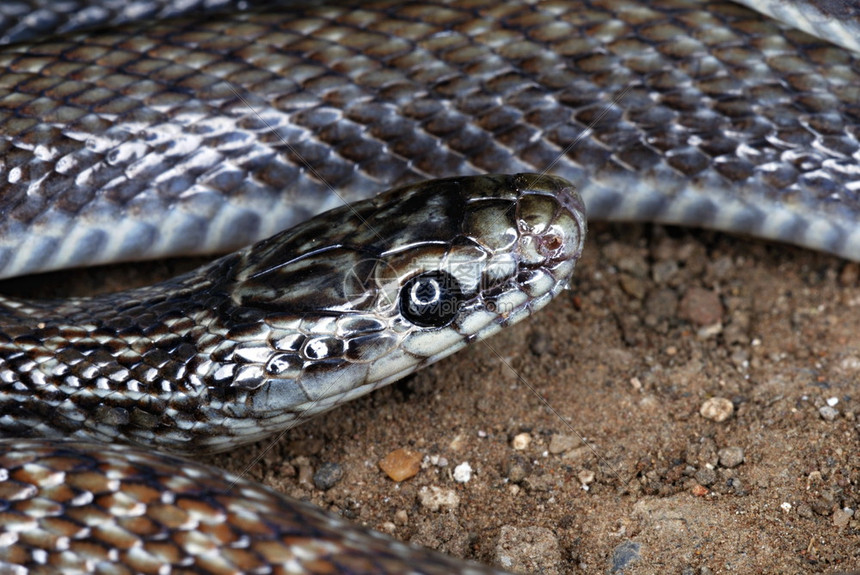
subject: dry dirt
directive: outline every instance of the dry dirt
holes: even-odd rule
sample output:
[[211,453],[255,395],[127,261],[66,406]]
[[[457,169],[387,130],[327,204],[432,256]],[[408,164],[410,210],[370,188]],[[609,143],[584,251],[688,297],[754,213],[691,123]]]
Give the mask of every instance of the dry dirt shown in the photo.
[[[650,226],[593,225],[587,253],[568,292],[531,320],[402,381],[291,431],[272,446],[267,443],[213,459],[216,463],[391,535],[485,563],[511,562],[522,572],[553,574],[608,573],[833,573],[860,568],[860,492],[860,396],[855,385],[860,373],[860,266],[800,249],[708,232]],[[426,466],[413,478],[396,484],[379,470],[378,461],[397,448],[408,448],[425,455]],[[80,273],[79,284],[114,290],[144,270],[136,265]],[[424,486],[459,496],[456,507],[430,512],[417,497]],[[703,417],[699,410],[711,397],[731,401],[734,413],[721,423]],[[344,477],[328,490],[317,489],[311,478],[326,463],[341,468]],[[153,277],[167,275],[188,264],[171,262],[144,271]],[[454,481],[453,469],[466,462],[474,471],[467,484]],[[51,288],[73,281],[65,275],[34,279],[37,285]],[[4,289],[32,293],[32,279]]]

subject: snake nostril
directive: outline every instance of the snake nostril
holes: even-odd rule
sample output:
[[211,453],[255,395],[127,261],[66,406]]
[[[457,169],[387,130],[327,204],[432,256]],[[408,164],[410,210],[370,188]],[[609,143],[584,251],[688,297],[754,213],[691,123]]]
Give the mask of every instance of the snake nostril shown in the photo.
[[550,233],[544,235],[541,239],[540,244],[542,251],[547,252],[555,252],[562,247],[563,243],[563,239],[558,234]]

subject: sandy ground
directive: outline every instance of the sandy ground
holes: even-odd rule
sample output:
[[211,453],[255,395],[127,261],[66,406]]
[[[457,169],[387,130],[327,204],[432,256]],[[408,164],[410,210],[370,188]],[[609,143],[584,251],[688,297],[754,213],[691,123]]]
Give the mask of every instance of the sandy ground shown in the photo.
[[[651,226],[593,225],[587,252],[570,291],[536,317],[433,367],[291,431],[273,445],[267,443],[214,458],[214,462],[390,535],[484,563],[505,564],[523,573],[584,574],[835,573],[860,567],[860,479],[860,399],[855,383],[860,374],[860,266],[809,251],[713,233]],[[396,484],[379,470],[378,460],[402,447],[424,455],[425,466],[414,478]],[[112,289],[137,279],[143,268],[137,265],[81,274],[80,285]],[[333,467],[344,475],[327,490],[316,487],[313,474]],[[173,273],[187,264],[171,262],[145,270],[152,277]],[[474,470],[468,483],[456,482],[453,469],[466,462]],[[446,505],[435,511],[421,492],[433,487]],[[58,276],[35,279],[37,285],[56,287],[72,280]],[[704,404],[717,407],[710,416],[729,416],[721,422],[699,413]],[[4,287],[30,293],[33,280]]]

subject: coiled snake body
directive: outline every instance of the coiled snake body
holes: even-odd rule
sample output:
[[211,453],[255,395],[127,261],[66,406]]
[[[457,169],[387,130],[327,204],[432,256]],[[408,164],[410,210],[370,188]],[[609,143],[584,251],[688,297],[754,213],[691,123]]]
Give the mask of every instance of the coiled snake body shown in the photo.
[[[0,127],[5,185],[0,226],[0,268],[5,275],[125,258],[226,249],[272,233],[313,213],[422,177],[545,170],[572,181],[597,217],[654,219],[753,233],[860,259],[858,143],[860,68],[856,55],[773,23],[734,5],[662,0],[644,5],[600,2],[374,2],[303,8],[267,7],[254,11],[126,24],[95,33],[71,32],[27,44],[14,24],[5,35],[15,41],[0,52]],[[501,177],[444,180],[435,194],[418,185],[336,211],[334,228],[317,220],[167,284],[94,300],[44,303],[6,301],[2,313],[0,425],[8,435],[43,435],[54,440],[6,440],[2,460],[0,561],[15,573],[105,569],[115,571],[281,569],[285,572],[484,572],[357,531],[245,482],[218,481],[207,468],[131,449],[56,442],[59,436],[129,441],[181,451],[217,450],[267,434],[401,376],[541,307],[566,284],[585,232],[578,198],[554,178]],[[426,317],[410,307],[409,295],[453,293],[453,315]],[[319,283],[320,271],[337,271],[335,282]]]

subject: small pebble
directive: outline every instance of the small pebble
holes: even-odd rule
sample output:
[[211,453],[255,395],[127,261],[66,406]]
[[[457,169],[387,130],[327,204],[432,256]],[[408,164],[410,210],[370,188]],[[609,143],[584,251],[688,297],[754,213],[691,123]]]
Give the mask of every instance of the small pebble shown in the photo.
[[528,475],[531,471],[531,465],[523,456],[516,454],[509,459],[506,468],[506,476],[509,481],[516,484],[521,483]]
[[640,559],[640,543],[629,541],[624,541],[613,550],[612,557],[612,565],[610,569],[610,573],[614,574],[616,573],[621,574],[632,563]]
[[812,510],[817,514],[823,516],[827,516],[832,514],[839,508],[834,493],[827,489],[823,489],[810,503]]
[[730,468],[738,467],[744,460],[744,452],[742,448],[738,447],[726,447],[718,451],[719,462],[723,467]]
[[620,274],[620,285],[623,291],[635,299],[640,300],[644,298],[646,291],[645,283],[639,278],[626,273]]
[[725,398],[717,397],[712,397],[705,401],[700,408],[700,415],[705,418],[717,422],[723,422],[733,415],[734,407],[731,401]]
[[843,509],[839,509],[834,512],[832,518],[833,525],[840,528],[846,527],[850,521],[854,514],[854,510],[847,508]]
[[661,285],[666,283],[679,272],[679,267],[676,261],[673,260],[657,261],[652,267],[652,277],[656,284],[661,284]]
[[692,287],[684,295],[679,305],[678,314],[682,319],[685,319],[698,326],[709,326],[721,323],[723,318],[723,310],[719,295],[713,291],[698,287]]
[[428,463],[434,466],[443,468],[448,466],[448,461],[446,457],[439,455],[436,454],[428,456],[427,460]]
[[520,433],[513,438],[512,442],[512,446],[514,450],[522,451],[526,449],[529,445],[531,441],[531,436],[527,433]]
[[673,318],[677,315],[678,305],[678,298],[675,290],[664,288],[650,292],[645,300],[644,307],[646,313],[660,319],[665,318]]
[[393,480],[399,482],[414,476],[419,472],[422,458],[422,454],[405,448],[401,448],[391,452],[378,462],[379,467]]
[[841,368],[847,371],[860,371],[860,357],[853,355],[849,355],[840,362]]
[[712,485],[716,482],[717,478],[716,472],[712,469],[707,467],[703,467],[696,472],[695,477],[696,481],[703,486],[708,486]]
[[298,475],[298,471],[295,466],[287,462],[282,462],[280,466],[278,466],[278,476],[284,478],[291,477],[295,477]]
[[314,487],[313,478],[314,474],[313,469],[307,457],[302,456],[295,458],[294,463],[298,470],[298,484],[303,487],[309,489]]
[[385,521],[382,525],[380,529],[381,532],[391,535],[395,533],[396,527],[394,523],[389,521]]
[[332,462],[328,462],[321,465],[317,471],[313,475],[313,482],[316,488],[322,490],[327,490],[334,486],[339,481],[343,478],[344,472],[342,467],[340,464]]
[[742,495],[745,494],[742,481],[737,477],[731,477],[726,480],[723,492],[726,493],[734,493],[738,495]]
[[395,524],[400,525],[404,525],[408,524],[409,517],[407,511],[402,509],[395,512],[394,519]]
[[723,325],[721,323],[709,324],[711,325],[704,326],[697,330],[696,334],[699,339],[704,340],[712,338],[722,333],[723,329]]
[[642,254],[623,254],[617,264],[620,271],[628,273],[636,277],[644,278],[648,276],[649,272],[649,265],[645,258]]
[[808,519],[813,517],[813,512],[811,506],[804,504],[800,504],[797,508],[797,514],[801,517]]
[[459,505],[460,499],[454,490],[444,489],[434,486],[423,486],[416,495],[421,506],[434,512],[437,512],[442,509],[449,510],[455,510]]
[[696,484],[692,490],[692,494],[697,497],[702,497],[708,494],[709,491],[707,487]]
[[525,478],[523,482],[523,486],[530,491],[535,492],[549,492],[558,488],[559,484],[558,480],[549,474],[532,474]]
[[582,442],[579,437],[572,435],[557,434],[552,436],[550,442],[548,450],[552,454],[556,454],[563,453],[580,446]]
[[583,470],[578,473],[578,478],[582,486],[585,487],[592,483],[595,478],[595,472],[588,470]]
[[836,409],[828,405],[826,405],[819,408],[819,414],[824,420],[832,422],[838,417],[839,413]]
[[453,479],[459,483],[467,483],[471,478],[473,470],[468,462],[464,462],[456,466],[453,472]]
[[575,464],[581,462],[586,459],[593,456],[594,453],[591,447],[584,445],[583,446],[564,453],[565,454],[561,457],[568,462]]

